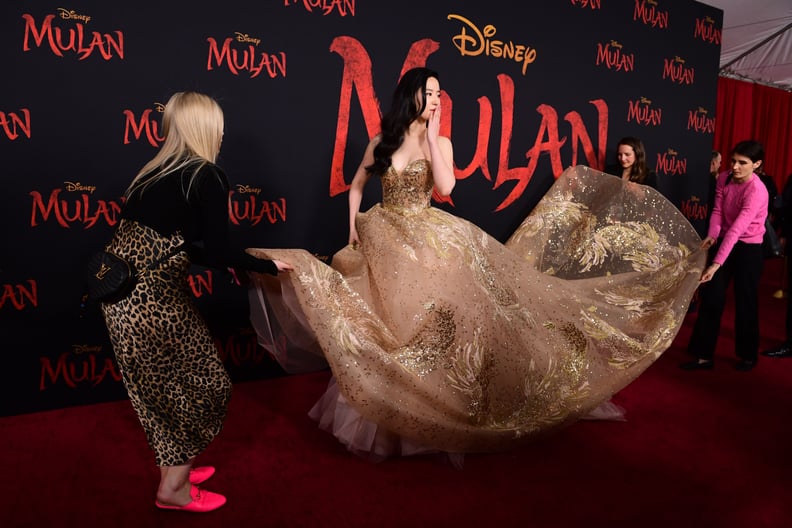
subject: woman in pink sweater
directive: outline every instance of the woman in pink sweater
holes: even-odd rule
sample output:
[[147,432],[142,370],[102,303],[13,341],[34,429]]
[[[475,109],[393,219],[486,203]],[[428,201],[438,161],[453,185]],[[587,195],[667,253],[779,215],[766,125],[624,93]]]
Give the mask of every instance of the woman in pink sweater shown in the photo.
[[703,272],[700,281],[707,284],[701,290],[701,305],[688,347],[688,353],[698,358],[680,365],[684,370],[713,369],[713,358],[720,329],[726,294],[730,281],[734,278],[735,312],[735,351],[738,361],[734,367],[741,371],[748,371],[755,367],[758,355],[759,337],[758,288],[763,262],[762,243],[769,199],[767,189],[755,172],[763,162],[764,148],[760,142],[750,140],[739,143],[732,149],[730,171],[721,173],[717,180],[714,203],[707,236],[702,243],[702,248],[710,250],[710,264]]

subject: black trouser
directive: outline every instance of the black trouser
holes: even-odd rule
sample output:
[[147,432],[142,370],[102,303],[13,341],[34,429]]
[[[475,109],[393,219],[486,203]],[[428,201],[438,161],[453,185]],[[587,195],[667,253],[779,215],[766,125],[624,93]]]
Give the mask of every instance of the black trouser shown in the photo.
[[[737,242],[723,265],[715,274],[711,281],[702,286],[698,315],[688,347],[688,351],[698,358],[712,360],[715,351],[729,283],[734,279],[735,311],[735,352],[738,358],[753,361],[757,360],[759,338],[758,290],[763,261],[762,244],[749,244]],[[717,250],[717,245],[710,249],[713,256]]]
[[[792,262],[790,262],[790,256],[786,256],[784,259],[784,265],[786,268],[786,274],[787,278],[786,285],[786,294],[787,298],[786,311],[786,344],[792,345],[792,297],[790,289],[792,286]],[[789,243],[792,243],[792,240],[788,240]],[[792,246],[790,246],[791,250]]]

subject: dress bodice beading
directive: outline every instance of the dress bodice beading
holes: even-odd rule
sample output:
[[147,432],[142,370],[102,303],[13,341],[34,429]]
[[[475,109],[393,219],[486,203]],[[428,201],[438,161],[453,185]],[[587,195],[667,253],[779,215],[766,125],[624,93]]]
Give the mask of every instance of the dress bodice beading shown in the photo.
[[401,213],[418,213],[429,207],[434,185],[430,162],[425,159],[417,159],[408,163],[400,173],[391,165],[383,175],[381,179],[383,195],[382,204],[385,209]]

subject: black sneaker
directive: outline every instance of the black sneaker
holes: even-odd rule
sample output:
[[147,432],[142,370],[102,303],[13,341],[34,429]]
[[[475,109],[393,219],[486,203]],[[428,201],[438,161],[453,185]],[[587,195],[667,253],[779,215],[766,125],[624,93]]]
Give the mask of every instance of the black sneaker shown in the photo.
[[792,344],[788,343],[785,343],[775,348],[771,349],[762,352],[762,355],[769,357],[776,358],[792,357]]
[[756,365],[756,360],[743,360],[738,361],[735,365],[735,369],[739,371],[743,371],[744,372],[752,370]]
[[703,360],[695,359],[695,360],[680,364],[679,367],[684,370],[712,370],[714,367],[714,360]]

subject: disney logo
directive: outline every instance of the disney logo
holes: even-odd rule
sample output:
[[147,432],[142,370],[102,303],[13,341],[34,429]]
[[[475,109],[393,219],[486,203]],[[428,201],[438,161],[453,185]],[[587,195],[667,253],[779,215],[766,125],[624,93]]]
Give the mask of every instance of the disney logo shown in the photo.
[[239,42],[248,42],[253,43],[258,46],[260,44],[261,40],[239,32],[235,32],[236,36],[237,34],[236,40]]
[[64,182],[66,190],[70,192],[82,191],[86,191],[92,193],[96,190],[96,186],[90,186],[84,185],[78,182],[70,182],[66,181],[68,182]]
[[59,12],[60,17],[63,19],[73,19],[80,20],[86,23],[86,24],[90,21],[91,17],[86,15],[81,15],[77,14],[75,10],[68,10],[64,8],[57,8]]

